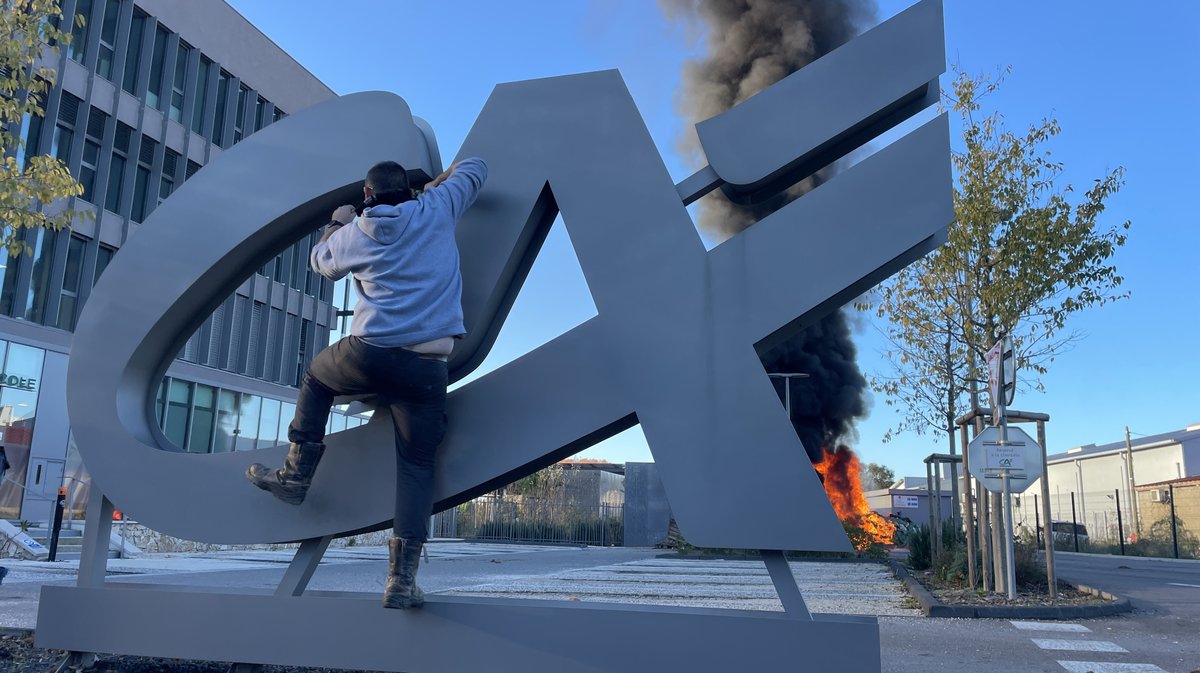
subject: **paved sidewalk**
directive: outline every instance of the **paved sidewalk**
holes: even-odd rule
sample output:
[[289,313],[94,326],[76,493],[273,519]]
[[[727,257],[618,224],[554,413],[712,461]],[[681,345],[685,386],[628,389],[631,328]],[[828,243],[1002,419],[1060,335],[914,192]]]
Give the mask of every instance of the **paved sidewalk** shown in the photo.
[[[764,565],[758,560],[711,560],[684,558],[653,549],[574,547],[438,540],[428,544],[429,562],[422,565],[420,580],[428,595],[464,595],[761,610],[782,610]],[[194,586],[217,590],[268,590],[279,582],[295,550],[251,551],[146,554],[134,559],[109,559],[109,581]],[[791,567],[811,612],[899,616],[918,615],[902,586],[883,565],[869,562],[792,562]],[[0,587],[0,627],[31,629],[36,625],[38,599],[42,585],[71,585],[76,579],[78,561],[45,562],[4,560],[11,572]],[[326,591],[382,592],[387,560],[387,547],[351,547],[328,550],[310,584],[310,589]]]

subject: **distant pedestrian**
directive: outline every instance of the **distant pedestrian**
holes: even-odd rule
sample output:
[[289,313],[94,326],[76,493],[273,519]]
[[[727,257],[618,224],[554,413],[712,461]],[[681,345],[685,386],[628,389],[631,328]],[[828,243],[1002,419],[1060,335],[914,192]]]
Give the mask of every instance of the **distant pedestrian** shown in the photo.
[[[2,487],[4,478],[8,470],[11,466],[7,459],[6,452],[4,446],[0,443],[0,487]],[[7,567],[0,566],[0,584],[2,584],[9,571]]]

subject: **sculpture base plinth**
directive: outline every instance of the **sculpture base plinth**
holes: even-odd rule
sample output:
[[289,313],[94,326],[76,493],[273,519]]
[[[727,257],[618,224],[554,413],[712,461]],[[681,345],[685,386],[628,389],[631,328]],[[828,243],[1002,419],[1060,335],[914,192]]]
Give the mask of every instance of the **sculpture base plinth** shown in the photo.
[[432,596],[420,610],[384,610],[376,594],[308,592],[299,597],[132,584],[108,584],[101,588],[43,587],[34,644],[42,648],[227,662],[425,673],[527,673],[534,670],[567,673],[690,671],[694,673],[766,670],[877,672],[881,668],[878,625],[874,618],[820,615],[801,620],[782,612],[773,612],[594,603]]

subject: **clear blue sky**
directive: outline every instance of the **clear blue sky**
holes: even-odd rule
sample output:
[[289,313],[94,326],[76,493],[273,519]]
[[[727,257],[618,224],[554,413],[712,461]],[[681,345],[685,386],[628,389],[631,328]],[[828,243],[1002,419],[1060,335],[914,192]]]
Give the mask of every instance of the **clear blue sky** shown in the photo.
[[[1192,119],[1200,105],[1199,3],[1178,0],[1146,6],[1110,1],[976,3],[966,0],[946,0],[947,59],[972,73],[1011,65],[1014,73],[993,101],[1015,129],[1052,114],[1065,130],[1051,148],[1067,168],[1063,180],[1082,188],[1115,166],[1125,166],[1127,183],[1102,218],[1105,227],[1132,219],[1129,242],[1116,258],[1133,298],[1078,315],[1071,325],[1088,336],[1061,357],[1044,380],[1047,392],[1018,394],[1015,408],[1049,413],[1048,441],[1051,452],[1122,439],[1125,424],[1137,435],[1156,434],[1200,422],[1200,358],[1194,353],[1200,331],[1200,284],[1196,279],[1200,234],[1195,213],[1200,146]],[[610,68],[620,69],[674,178],[678,181],[690,174],[674,145],[682,124],[673,104],[682,62],[704,49],[696,35],[666,21],[652,0],[530,1],[444,3],[350,0],[332,4],[319,0],[230,0],[231,5],[340,95],[377,88],[398,93],[435,128],[445,160],[453,157],[495,83]],[[485,368],[501,365],[595,314],[582,277],[560,223],[548,240]],[[901,475],[923,474],[922,457],[944,447],[944,436],[905,434],[885,445],[880,438],[897,419],[876,394],[855,446],[865,461],[885,463]],[[619,462],[652,459],[637,428],[583,454]],[[881,340],[868,319],[858,335],[860,365],[865,373],[881,370]],[[908,0],[880,0],[879,19],[884,20],[912,4]]]

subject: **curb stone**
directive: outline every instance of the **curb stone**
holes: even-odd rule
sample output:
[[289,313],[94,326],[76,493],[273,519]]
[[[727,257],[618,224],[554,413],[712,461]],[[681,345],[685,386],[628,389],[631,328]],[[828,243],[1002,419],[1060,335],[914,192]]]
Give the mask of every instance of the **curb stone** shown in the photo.
[[1128,599],[1088,586],[1071,584],[1077,589],[1111,602],[1099,605],[1029,606],[951,606],[940,603],[935,596],[909,574],[899,561],[891,560],[889,564],[897,577],[901,579],[920,605],[923,613],[928,617],[951,618],[1041,619],[1050,620],[1088,619],[1110,616],[1130,611],[1134,608]]

